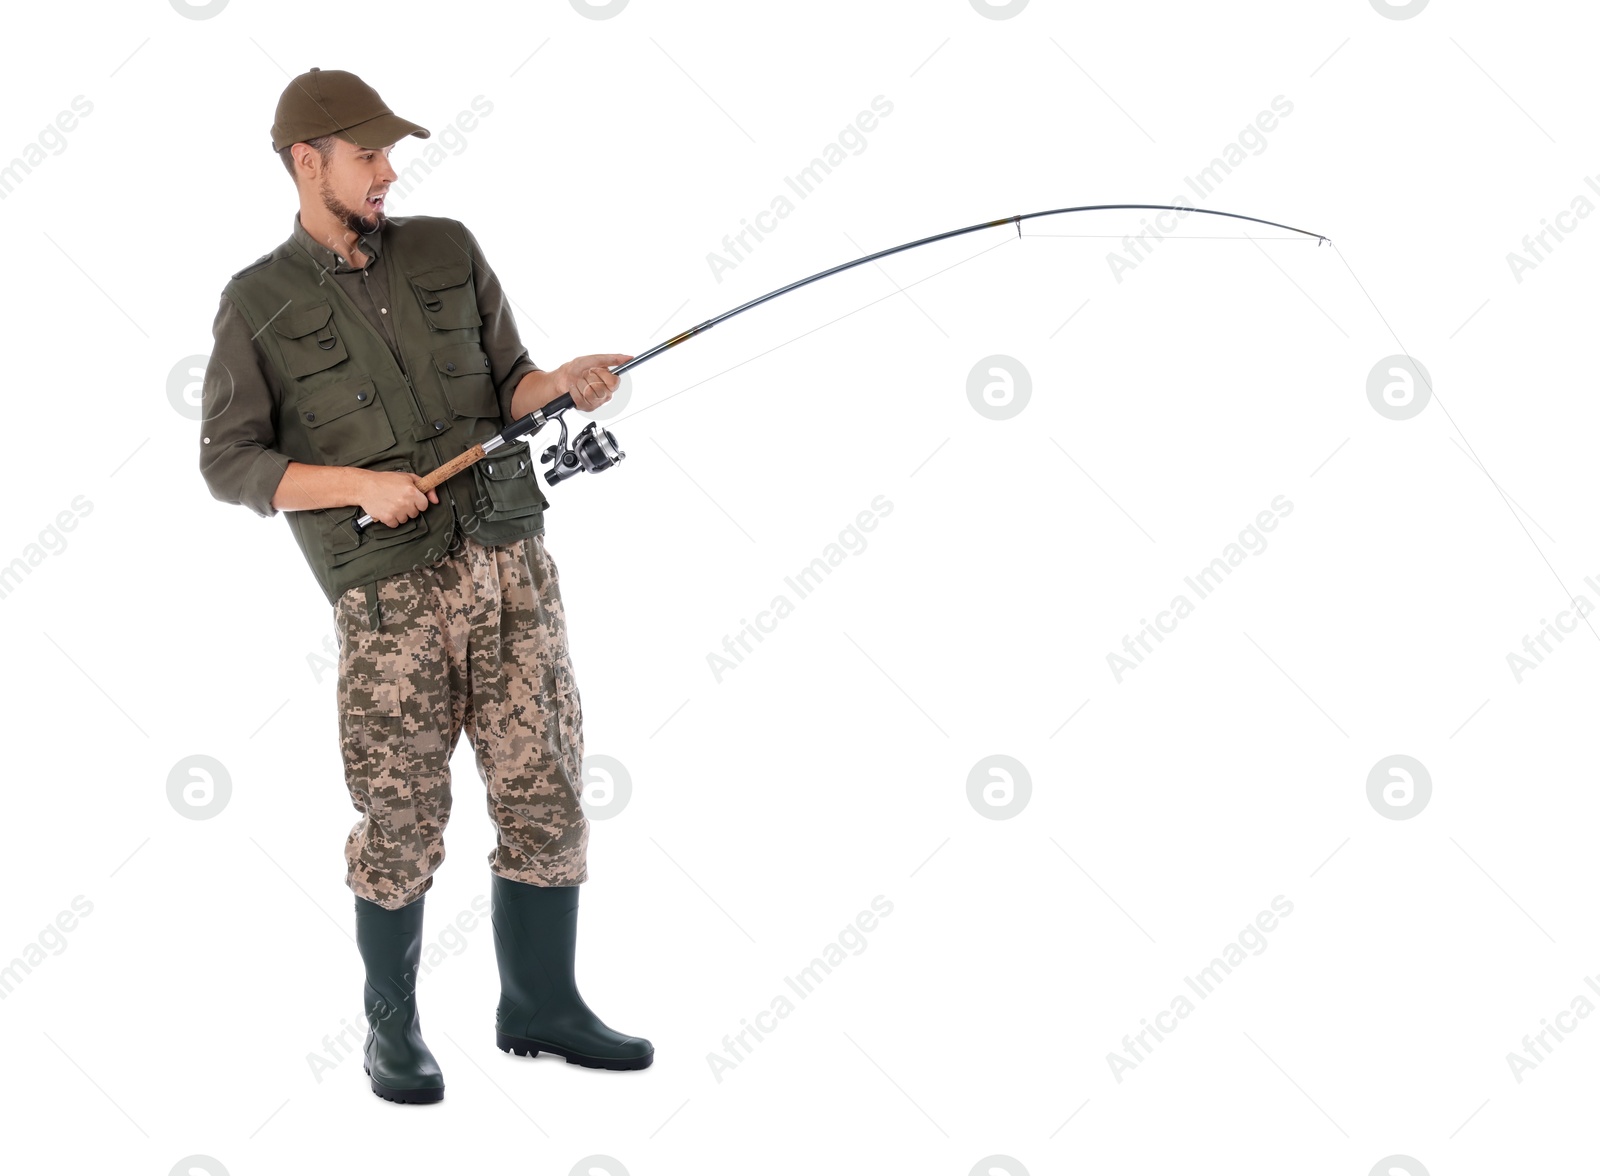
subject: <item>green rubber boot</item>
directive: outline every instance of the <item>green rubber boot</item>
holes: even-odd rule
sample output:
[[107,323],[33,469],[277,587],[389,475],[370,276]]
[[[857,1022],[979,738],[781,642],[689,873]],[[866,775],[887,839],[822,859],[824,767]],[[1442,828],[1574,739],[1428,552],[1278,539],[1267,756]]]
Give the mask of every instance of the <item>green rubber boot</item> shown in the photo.
[[546,1052],[564,1057],[570,1064],[615,1070],[635,1070],[651,1065],[654,1046],[646,1039],[623,1035],[605,1025],[588,1007],[577,990],[574,967],[579,886],[532,886],[492,874],[492,921],[502,992],[496,1015],[497,1047],[524,1057]]
[[422,1039],[416,1001],[416,985],[419,969],[423,924],[423,896],[393,912],[356,895],[356,941],[365,965],[364,1007],[370,1025],[364,1048],[364,1066],[375,1095],[398,1103],[432,1103],[443,1099],[444,1087],[439,1065]]

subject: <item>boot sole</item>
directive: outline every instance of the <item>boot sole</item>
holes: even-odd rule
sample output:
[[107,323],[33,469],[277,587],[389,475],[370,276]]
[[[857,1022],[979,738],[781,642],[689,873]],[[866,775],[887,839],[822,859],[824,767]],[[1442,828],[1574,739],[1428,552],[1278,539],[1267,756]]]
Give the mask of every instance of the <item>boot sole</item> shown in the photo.
[[585,1055],[536,1040],[520,1038],[497,1032],[496,1043],[500,1050],[519,1056],[533,1057],[543,1052],[563,1057],[568,1063],[586,1067],[620,1071],[639,1070],[649,1067],[653,1060],[653,1052],[636,1058],[604,1058]]
[[405,1089],[390,1088],[371,1078],[370,1068],[364,1066],[365,1071],[371,1081],[371,1087],[374,1094],[391,1102],[407,1104],[423,1104],[441,1101],[444,1095],[444,1087]]

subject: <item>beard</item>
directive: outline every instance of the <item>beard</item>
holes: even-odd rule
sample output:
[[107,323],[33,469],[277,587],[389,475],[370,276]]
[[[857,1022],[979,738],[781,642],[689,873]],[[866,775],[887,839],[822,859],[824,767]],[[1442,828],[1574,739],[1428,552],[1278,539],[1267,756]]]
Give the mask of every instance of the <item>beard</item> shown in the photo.
[[325,179],[320,189],[320,195],[326,209],[351,231],[359,235],[370,235],[382,229],[386,223],[386,214],[381,210],[374,212],[362,212],[352,209],[341,202],[333,193],[330,186]]

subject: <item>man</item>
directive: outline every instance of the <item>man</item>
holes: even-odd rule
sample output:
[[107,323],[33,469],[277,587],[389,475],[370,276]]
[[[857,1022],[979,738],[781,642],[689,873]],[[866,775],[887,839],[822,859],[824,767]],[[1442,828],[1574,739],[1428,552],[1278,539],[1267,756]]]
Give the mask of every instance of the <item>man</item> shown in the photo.
[[[578,885],[587,880],[588,823],[581,809],[582,709],[569,655],[557,571],[543,543],[544,499],[526,440],[506,447],[424,493],[421,476],[564,393],[584,412],[606,403],[620,382],[609,369],[633,357],[591,354],[541,372],[524,351],[500,285],[466,226],[443,217],[386,217],[392,144],[429,131],[392,114],[376,92],[352,73],[314,68],[291,81],[278,102],[271,140],[298,188],[299,208],[290,238],[233,277],[222,294],[204,386],[200,468],[213,496],[268,517],[282,512],[333,610],[339,637],[339,732],[347,789],[360,817],[345,841],[346,880],[355,895],[357,944],[365,966],[366,1066],[375,1094],[400,1103],[437,1102],[444,1091],[439,1066],[421,1037],[416,1000],[424,896],[441,861],[451,802],[449,761],[463,727],[472,741],[498,835],[490,856],[493,930],[502,988],[496,1023],[498,1048],[530,1057],[544,1050],[591,1068],[641,1069],[654,1059],[650,1041],[611,1030],[586,1006],[573,980]],[[351,522],[365,512],[375,520],[359,532]]]

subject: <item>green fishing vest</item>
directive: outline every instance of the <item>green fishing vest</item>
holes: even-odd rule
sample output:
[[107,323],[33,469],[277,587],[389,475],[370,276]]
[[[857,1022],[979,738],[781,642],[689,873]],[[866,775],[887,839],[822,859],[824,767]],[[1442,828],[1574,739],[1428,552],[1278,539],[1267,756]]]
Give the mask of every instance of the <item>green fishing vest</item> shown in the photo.
[[[249,324],[279,392],[274,411],[277,450],[300,463],[425,474],[504,428],[488,355],[482,349],[474,274],[459,221],[414,215],[386,221],[381,262],[389,285],[388,303],[404,366],[345,291],[291,238],[231,280],[223,292]],[[363,513],[359,505],[284,512],[296,541],[331,604],[353,586],[369,585],[369,602],[375,607],[377,580],[443,559],[469,535],[490,547],[542,532],[546,500],[536,479],[537,469],[525,439],[499,449],[437,487],[440,501],[396,528],[374,521],[357,534],[351,521]]]

